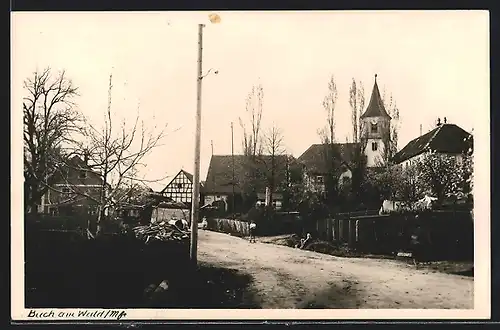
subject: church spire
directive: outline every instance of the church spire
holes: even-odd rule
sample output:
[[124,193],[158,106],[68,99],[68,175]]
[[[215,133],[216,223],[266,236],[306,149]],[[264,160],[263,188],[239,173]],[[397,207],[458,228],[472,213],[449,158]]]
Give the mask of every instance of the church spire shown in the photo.
[[392,119],[386,111],[380,94],[377,82],[377,74],[375,74],[375,79],[373,88],[369,103],[367,107],[365,112],[361,115],[361,119],[368,117],[384,117],[390,119]]

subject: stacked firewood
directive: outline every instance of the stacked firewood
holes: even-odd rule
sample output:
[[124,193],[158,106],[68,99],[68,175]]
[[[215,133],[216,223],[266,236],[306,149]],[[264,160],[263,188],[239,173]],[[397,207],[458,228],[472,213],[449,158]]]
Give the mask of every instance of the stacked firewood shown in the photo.
[[154,241],[160,241],[164,242],[173,241],[181,241],[189,240],[190,237],[189,232],[184,231],[175,225],[164,222],[159,223],[146,225],[133,228],[134,233],[137,238],[143,241],[148,244]]

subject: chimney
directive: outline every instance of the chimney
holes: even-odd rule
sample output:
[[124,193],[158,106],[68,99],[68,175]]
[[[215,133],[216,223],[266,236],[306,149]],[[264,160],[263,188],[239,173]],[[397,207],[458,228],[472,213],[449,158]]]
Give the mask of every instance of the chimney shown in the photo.
[[422,136],[422,124],[420,124],[420,136]]
[[441,126],[441,120],[438,116],[437,123],[436,127],[437,126]]
[[444,124],[448,123],[447,122],[447,118],[445,116],[444,118]]

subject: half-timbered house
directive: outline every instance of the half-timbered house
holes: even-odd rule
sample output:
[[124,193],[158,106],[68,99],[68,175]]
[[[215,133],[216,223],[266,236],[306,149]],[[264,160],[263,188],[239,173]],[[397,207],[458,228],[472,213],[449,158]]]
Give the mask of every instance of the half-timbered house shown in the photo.
[[165,187],[160,193],[162,196],[167,197],[178,203],[183,203],[190,207],[192,202],[193,182],[193,174],[189,173],[184,170],[180,170],[177,174]]

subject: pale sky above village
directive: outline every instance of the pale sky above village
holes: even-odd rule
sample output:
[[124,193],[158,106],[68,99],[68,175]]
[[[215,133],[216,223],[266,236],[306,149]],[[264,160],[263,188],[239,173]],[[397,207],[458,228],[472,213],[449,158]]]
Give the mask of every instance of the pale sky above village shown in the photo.
[[[150,179],[175,175],[181,168],[193,173],[196,95],[197,45],[197,23],[205,23],[203,62],[204,72],[211,68],[220,72],[203,80],[203,101],[201,180],[205,179],[210,159],[212,140],[215,154],[231,154],[231,133],[230,122],[234,122],[235,153],[241,153],[241,130],[237,118],[245,115],[245,99],[254,84],[261,83],[264,89],[263,129],[270,127],[273,122],[283,130],[287,150],[298,158],[311,144],[320,142],[317,132],[326,122],[322,105],[330,75],[335,76],[339,94],[336,110],[336,139],[341,142],[351,136],[349,87],[353,78],[364,83],[367,105],[376,73],[381,94],[385,88],[394,98],[400,111],[401,121],[399,148],[418,135],[422,124],[424,134],[432,128],[437,117],[444,118],[468,131],[481,129],[489,123],[489,25],[487,12],[460,11],[384,12],[219,12],[222,20],[218,25],[209,24],[207,12],[126,12],[114,13],[57,12],[12,13],[12,106],[21,113],[22,81],[34,71],[48,66],[55,70],[65,69],[67,74],[79,88],[78,108],[97,125],[106,111],[109,73],[113,73],[113,110],[119,118],[133,119],[140,101],[140,115],[148,125],[168,125],[169,134],[162,145],[146,159],[147,166],[144,173]],[[162,189],[170,180],[166,179],[150,186],[154,189]],[[18,124],[22,126],[22,116],[16,116]],[[21,143],[22,136],[12,136]]]

